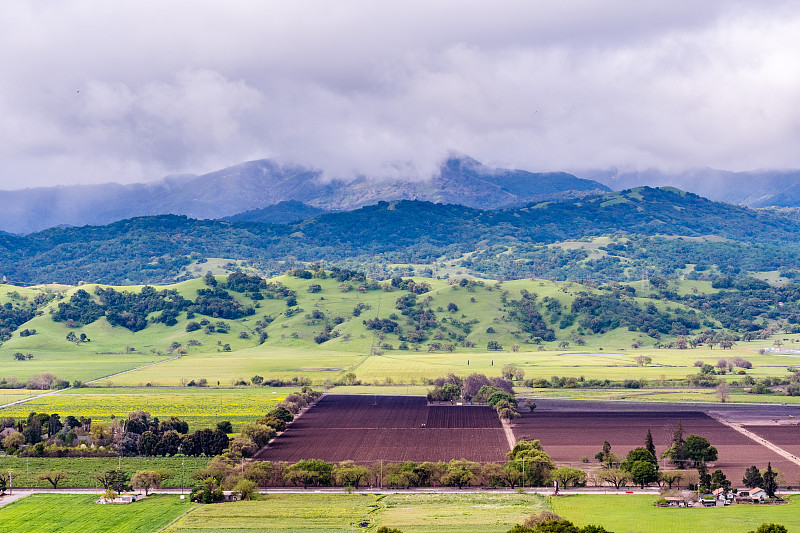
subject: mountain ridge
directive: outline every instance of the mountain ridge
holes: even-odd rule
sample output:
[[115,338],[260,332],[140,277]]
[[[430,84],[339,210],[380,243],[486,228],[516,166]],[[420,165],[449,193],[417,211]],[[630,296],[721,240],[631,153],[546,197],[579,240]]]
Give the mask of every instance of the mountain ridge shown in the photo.
[[129,185],[109,184],[0,191],[0,201],[6,208],[0,212],[0,230],[25,234],[60,225],[82,226],[106,224],[133,217],[167,214],[185,215],[197,219],[218,219],[277,204],[282,201],[294,200],[322,210],[350,210],[382,201],[407,199],[459,204],[486,209],[494,209],[547,199],[562,199],[609,191],[607,186],[566,173],[535,173],[527,171],[489,168],[466,156],[450,157],[442,166],[440,173],[428,180],[413,181],[356,179],[323,181],[322,172],[295,165],[280,165],[270,160],[250,161],[202,175],[171,175],[156,182]]
[[556,242],[609,235],[681,236],[698,237],[713,235],[736,242],[797,247],[800,243],[800,223],[776,214],[713,201],[677,189],[644,187],[560,202],[533,203],[521,208],[481,210],[464,206],[409,200],[382,202],[353,211],[322,214],[306,220],[285,224],[191,219],[185,216],[167,215],[131,218],[104,226],[53,228],[25,236],[0,235],[0,263],[9,279],[25,282],[84,281],[150,283],[173,279],[196,257],[223,257],[259,261],[278,272],[279,262],[308,261],[360,261],[381,256],[392,262],[432,263],[445,256],[452,257],[493,246],[544,246]]

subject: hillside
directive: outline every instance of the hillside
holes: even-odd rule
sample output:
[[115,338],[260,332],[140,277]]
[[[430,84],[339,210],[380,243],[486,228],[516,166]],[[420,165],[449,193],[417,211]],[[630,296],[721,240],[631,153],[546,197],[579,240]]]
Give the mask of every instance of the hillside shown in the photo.
[[[44,286],[25,289],[3,286],[0,301],[6,304],[0,330],[5,331],[0,349],[0,377],[23,379],[37,373],[50,372],[68,379],[87,379],[93,365],[81,367],[81,357],[91,362],[97,354],[111,354],[103,364],[118,361],[111,369],[157,361],[167,356],[232,352],[247,357],[270,353],[297,353],[291,365],[318,367],[328,354],[339,353],[344,357],[372,352],[484,352],[496,342],[497,349],[509,349],[512,344],[556,347],[580,344],[626,346],[638,339],[651,345],[658,337],[665,341],[677,334],[700,331],[702,316],[680,304],[668,305],[635,296],[635,291],[625,290],[602,324],[593,321],[596,311],[590,308],[611,293],[606,289],[531,280],[503,283],[475,281],[451,282],[420,278],[378,283],[350,271],[326,272],[299,271],[297,276],[283,276],[265,280],[252,276],[215,277],[216,286],[209,286],[206,279],[197,279],[161,288],[88,286]],[[8,308],[29,312],[14,322]],[[13,353],[33,354],[30,360],[14,361]],[[586,300],[592,294],[601,300]]]
[[168,177],[156,182],[130,185],[109,184],[0,191],[0,201],[5,207],[0,213],[0,230],[15,233],[27,233],[61,225],[77,226],[106,224],[131,217],[171,214],[183,215],[198,219],[218,219],[292,200],[324,210],[349,210],[383,201],[406,199],[458,204],[485,209],[516,205],[538,200],[571,198],[610,190],[601,184],[565,173],[535,173],[519,170],[489,168],[468,157],[458,155],[444,162],[438,176],[377,181],[367,176],[355,180],[323,179],[321,171],[290,165],[281,166],[270,160],[251,161],[200,176],[186,175]]
[[698,168],[677,172],[670,172],[653,169],[637,171],[629,171],[617,169],[581,172],[581,176],[598,181],[616,190],[640,186],[672,186],[695,193],[713,200],[754,207],[800,207],[800,170],[758,170],[742,172],[735,172],[706,168]]
[[227,222],[252,222],[284,224],[296,222],[323,214],[327,213],[328,211],[310,206],[295,200],[286,200],[273,205],[258,209],[251,210],[225,217],[220,220]]
[[[374,277],[385,277],[391,264],[439,265],[445,262],[481,275],[512,277],[538,276],[572,280],[595,272],[602,279],[639,279],[642,267],[669,274],[692,263],[753,272],[777,270],[793,271],[800,266],[797,250],[800,224],[779,215],[716,202],[674,189],[642,188],[581,199],[534,204],[520,208],[485,211],[458,205],[413,201],[384,202],[349,212],[326,214],[292,224],[240,223],[194,219],[171,215],[135,218],[103,226],[55,228],[26,236],[0,235],[0,274],[15,282],[36,283],[94,281],[106,283],[163,283],[192,277],[206,271],[201,262],[206,258],[237,258],[266,273],[284,272],[294,261],[325,262],[369,270]],[[618,247],[594,256],[575,247],[550,247],[555,243],[603,236],[646,236],[632,246]],[[662,236],[683,236],[676,243]],[[574,271],[580,260],[585,269]]]
[[[174,365],[189,368],[194,360],[204,360],[216,373],[233,378],[267,364],[282,379],[313,370],[338,376],[371,352],[392,361],[396,354],[415,354],[428,365],[438,360],[435,353],[474,357],[489,365],[493,353],[513,351],[612,351],[659,347],[682,347],[769,338],[780,327],[787,334],[800,332],[800,285],[778,288],[746,279],[719,290],[707,283],[658,280],[645,284],[580,284],[527,279],[510,282],[398,278],[380,283],[352,271],[294,270],[291,274],[269,279],[243,274],[200,278],[165,287],[43,286],[22,289],[10,286],[0,287],[0,335],[0,378],[26,380],[45,371],[69,380],[85,380],[182,355]],[[178,376],[153,369],[153,380],[174,382]],[[633,355],[619,360],[630,365]],[[15,354],[32,356],[18,360]]]

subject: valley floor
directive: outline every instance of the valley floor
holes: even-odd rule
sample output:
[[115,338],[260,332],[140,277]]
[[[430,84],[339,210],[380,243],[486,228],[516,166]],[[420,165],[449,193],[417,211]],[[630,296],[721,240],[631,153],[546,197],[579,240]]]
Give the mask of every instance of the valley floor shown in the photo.
[[[548,508],[577,525],[597,524],[613,532],[638,531],[644,533],[689,533],[697,531],[735,533],[750,531],[765,522],[781,523],[792,532],[800,528],[800,514],[796,509],[800,496],[789,496],[787,505],[737,505],[724,508],[686,509],[653,507],[654,494],[587,495],[581,494],[553,497],[521,492],[503,493],[480,491],[421,493],[339,493],[268,493],[254,501],[207,505],[191,504],[177,496],[152,496],[134,504],[94,505],[97,495],[35,494],[0,508],[0,518],[5,532],[18,533],[59,531],[64,533],[102,531],[118,533],[253,531],[284,533],[303,531],[327,532],[372,531],[383,525],[401,529],[404,533],[441,532],[504,532],[534,513]],[[69,508],[70,512],[52,513],[48,510]]]

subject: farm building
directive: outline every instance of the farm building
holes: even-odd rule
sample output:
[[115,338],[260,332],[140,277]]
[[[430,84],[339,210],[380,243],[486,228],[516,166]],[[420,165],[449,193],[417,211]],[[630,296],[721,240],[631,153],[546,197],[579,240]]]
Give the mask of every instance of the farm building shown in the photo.
[[751,489],[743,489],[739,490],[735,500],[738,502],[746,502],[759,503],[767,499],[768,499],[768,495],[761,487],[756,487]]

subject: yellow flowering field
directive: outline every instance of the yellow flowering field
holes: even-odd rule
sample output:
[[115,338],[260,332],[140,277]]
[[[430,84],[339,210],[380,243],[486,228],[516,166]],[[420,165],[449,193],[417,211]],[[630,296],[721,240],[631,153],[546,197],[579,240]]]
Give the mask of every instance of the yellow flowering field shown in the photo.
[[30,412],[58,413],[63,417],[69,415],[90,417],[93,421],[110,422],[115,417],[126,417],[129,412],[139,410],[147,411],[160,418],[175,416],[188,422],[191,431],[216,426],[217,422],[228,420],[232,422],[236,432],[241,424],[254,421],[295,389],[262,387],[226,389],[189,387],[175,388],[126,387],[122,388],[89,388],[73,389],[8,408],[0,409],[0,416],[26,417]]

